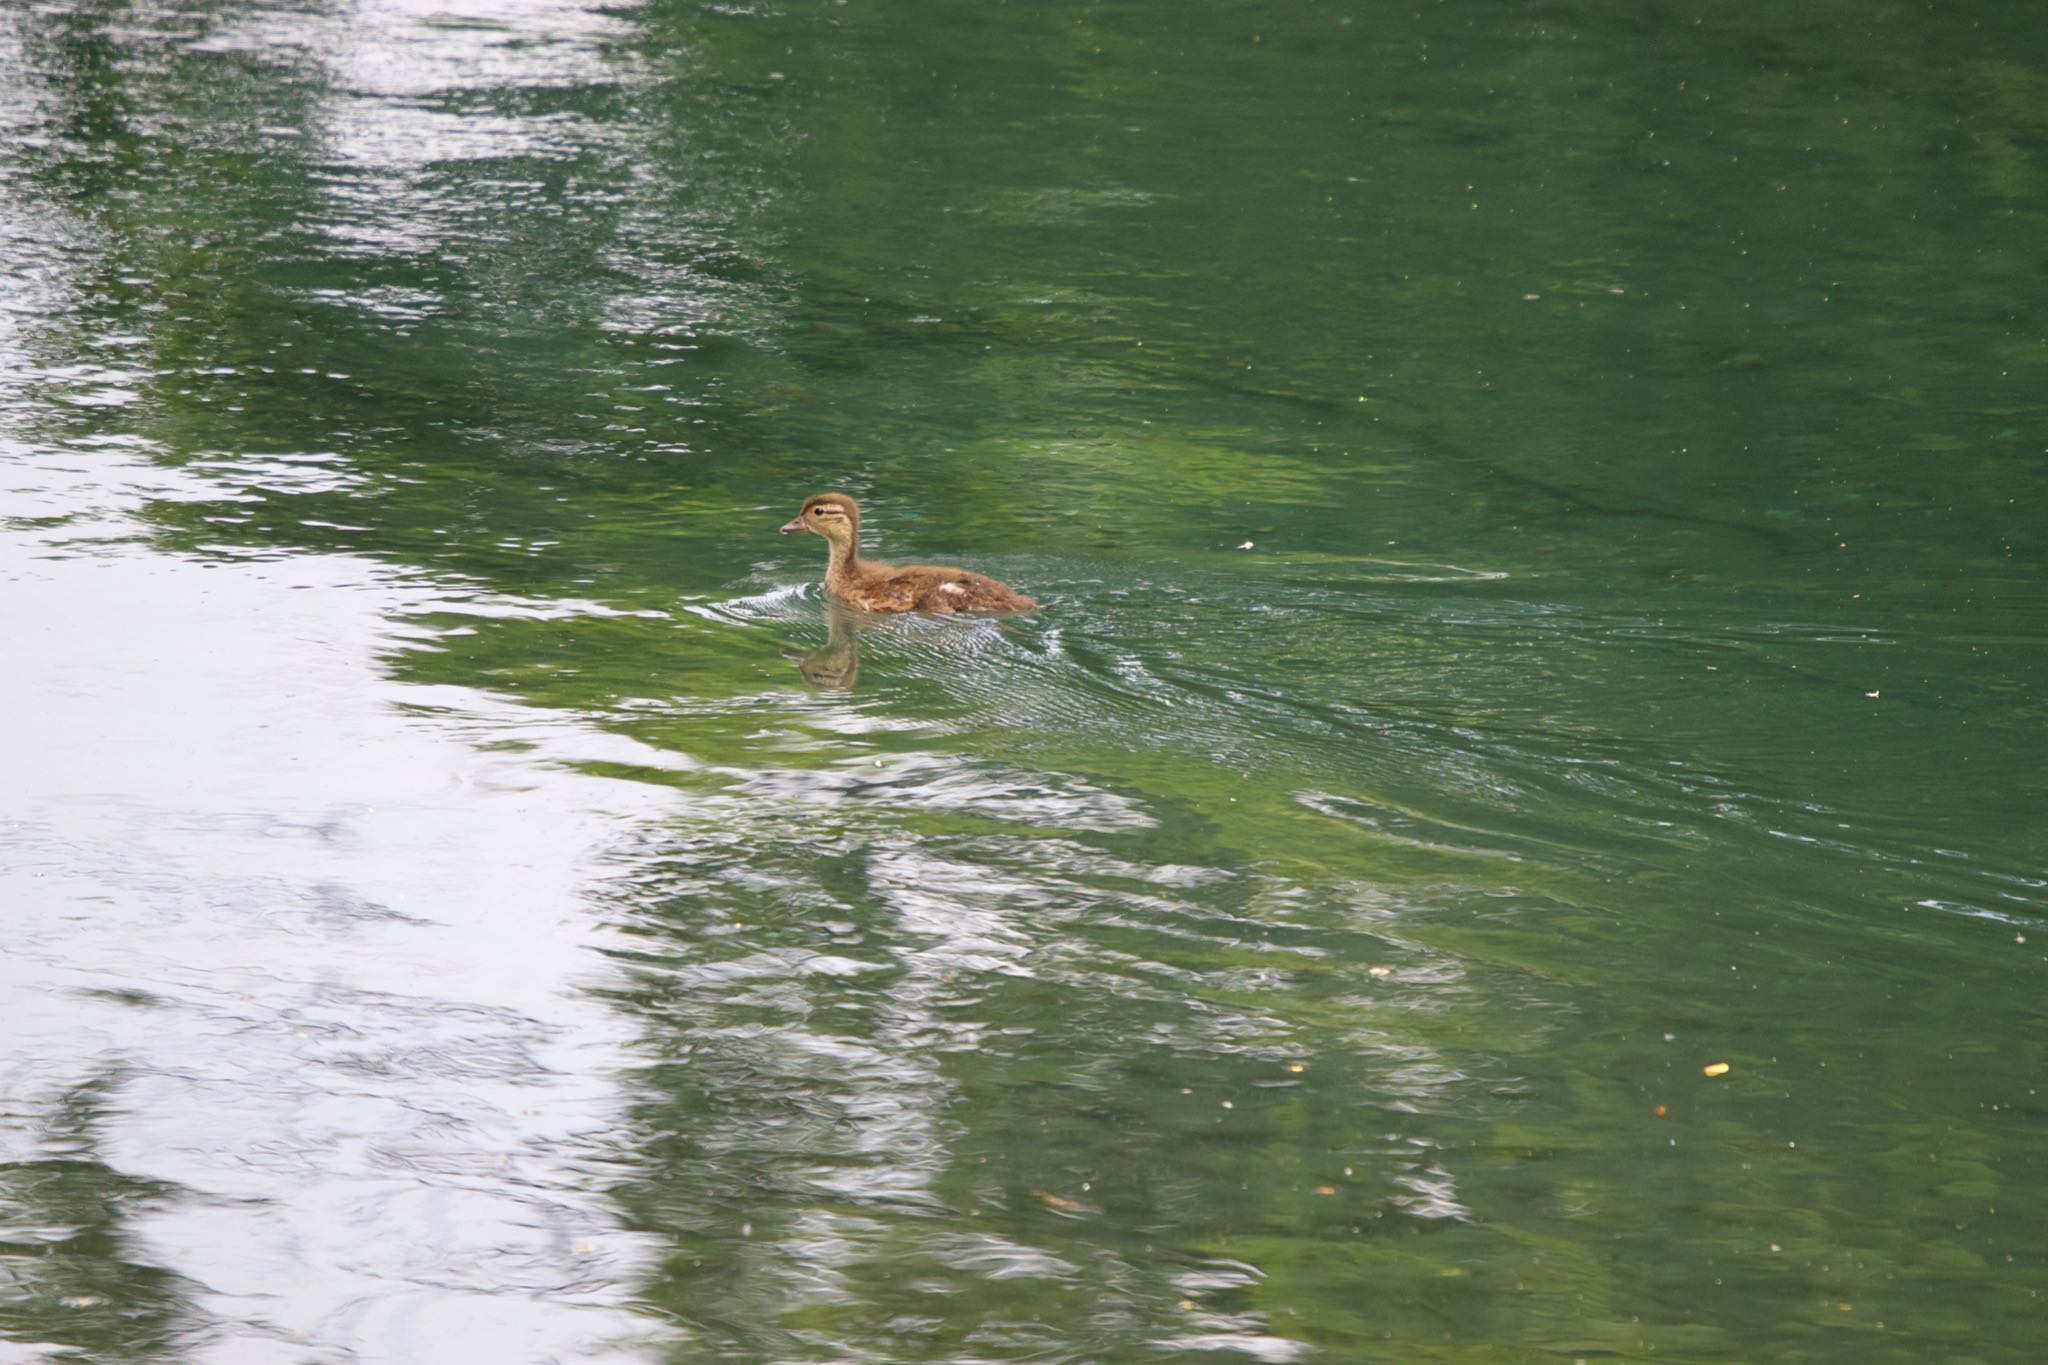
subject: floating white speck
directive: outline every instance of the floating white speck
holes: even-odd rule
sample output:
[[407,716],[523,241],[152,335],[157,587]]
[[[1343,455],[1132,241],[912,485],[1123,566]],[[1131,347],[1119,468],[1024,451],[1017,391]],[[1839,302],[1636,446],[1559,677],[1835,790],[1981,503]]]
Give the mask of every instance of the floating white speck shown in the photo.
[[1250,540],[1241,543],[1237,548],[1240,550],[1249,550],[1254,548],[1254,542]]

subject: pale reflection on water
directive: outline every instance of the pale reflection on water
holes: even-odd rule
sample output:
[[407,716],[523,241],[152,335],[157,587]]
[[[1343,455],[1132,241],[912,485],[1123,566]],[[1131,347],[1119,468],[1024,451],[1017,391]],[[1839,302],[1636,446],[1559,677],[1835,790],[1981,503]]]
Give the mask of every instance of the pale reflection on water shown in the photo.
[[313,556],[234,566],[167,557],[130,544],[140,501],[198,490],[115,451],[66,454],[11,445],[0,453],[0,498],[61,521],[0,535],[12,660],[0,679],[0,709],[15,720],[0,738],[0,894],[10,907],[8,952],[0,963],[7,1027],[0,1035],[0,1163],[87,1162],[154,1192],[116,1226],[130,1262],[173,1272],[183,1306],[166,1329],[181,1360],[248,1359],[257,1341],[316,1350],[319,1358],[444,1359],[457,1339],[488,1359],[609,1358],[651,1326],[623,1309],[648,1251],[597,1193],[616,1159],[625,1026],[591,996],[603,936],[589,909],[604,850],[661,804],[652,793],[480,752],[450,725],[406,713],[376,664],[392,616],[429,589],[365,561]]
[[[1207,1228],[1222,1192],[1265,1180],[1252,1155],[1272,1143],[1342,1187],[1348,1224],[1457,1225],[1468,1220],[1451,1154],[1407,1129],[1410,1115],[1463,1112],[1473,1079],[1402,1023],[1470,991],[1458,964],[1378,923],[1374,935],[1336,919],[1328,892],[1267,875],[1114,855],[1101,841],[1155,838],[1157,815],[1078,776],[935,753],[876,753],[851,701],[804,711],[815,744],[830,748],[840,714],[854,719],[843,754],[819,766],[755,768],[718,798],[691,801],[631,859],[641,935],[624,955],[637,981],[626,997],[657,1052],[638,1117],[650,1168],[625,1202],[672,1241],[669,1302],[682,1302],[703,1348],[779,1359],[923,1356],[947,1301],[991,1348],[1112,1359],[1139,1350],[1226,1351],[1283,1361],[1305,1354],[1244,1291],[1264,1278],[1258,1265],[1214,1256]],[[1282,1117],[1307,1073],[1358,1097],[1377,1129],[1295,1135]],[[1294,1004],[1304,994],[1338,998],[1352,1027],[1336,1052]],[[931,815],[963,822],[953,835],[916,829]],[[801,1324],[843,1312],[837,1333]]]
[[[423,579],[350,555],[205,559],[153,551],[152,509],[345,491],[366,479],[328,453],[235,451],[172,473],[152,437],[86,429],[61,449],[46,438],[69,414],[130,408],[150,385],[204,382],[162,367],[148,335],[75,335],[66,326],[115,243],[91,219],[10,180],[0,215],[0,395],[25,437],[0,446],[0,564],[10,648],[0,679],[0,894],[10,906],[8,952],[0,958],[0,1210],[48,1259],[5,1258],[0,1302],[51,1330],[186,1360],[644,1359],[662,1326],[629,1308],[652,1251],[601,1193],[618,1168],[629,1026],[590,994],[605,978],[592,896],[619,831],[662,807],[658,794],[476,747],[534,728],[474,693],[398,688],[379,661],[401,638],[393,619],[446,595]],[[96,62],[100,43],[145,66],[233,54],[276,68],[273,96],[195,128],[139,80],[125,112],[165,150],[191,137],[342,163],[421,166],[453,156],[543,153],[548,132],[440,106],[447,93],[516,78],[541,84],[596,79],[595,45],[614,22],[584,5],[499,5],[469,17],[442,6],[142,6],[122,14],[0,15],[0,116],[29,157],[45,156],[66,115],[68,61]],[[369,233],[373,250],[447,248],[433,223],[446,206],[388,178],[378,194],[339,180],[321,230],[337,240]],[[210,370],[220,377],[290,365],[281,353]],[[36,1172],[80,1171],[78,1200]],[[101,1235],[112,1248],[82,1259],[65,1253]]]

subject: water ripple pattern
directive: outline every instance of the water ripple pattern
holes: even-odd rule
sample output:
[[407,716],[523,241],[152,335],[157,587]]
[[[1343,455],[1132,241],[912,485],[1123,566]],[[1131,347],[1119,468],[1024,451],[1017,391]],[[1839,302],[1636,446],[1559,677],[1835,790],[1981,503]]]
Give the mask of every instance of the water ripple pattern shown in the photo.
[[[2048,230],[2048,45],[2025,7],[1426,6],[877,5],[858,0],[36,0],[0,17],[0,1361],[993,1363],[2036,1360],[2048,1273],[2047,956],[2048,522],[2036,279]],[[825,592],[823,546],[776,531],[809,493],[858,497],[868,554],[986,571],[1044,604],[1014,617],[871,616]]]

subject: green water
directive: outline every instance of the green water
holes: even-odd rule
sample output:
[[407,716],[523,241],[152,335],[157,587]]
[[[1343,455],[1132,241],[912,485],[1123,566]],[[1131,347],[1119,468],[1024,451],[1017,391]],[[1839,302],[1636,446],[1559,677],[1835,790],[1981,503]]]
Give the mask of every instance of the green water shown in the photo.
[[[2048,1306],[2048,519],[2048,35],[2026,7],[1944,6],[995,4],[54,0],[0,11],[0,738],[0,1304],[0,1361],[2032,1361]],[[859,616],[822,595],[823,545],[775,528],[824,489],[861,498],[873,553],[993,572],[1045,604],[1006,622]]]

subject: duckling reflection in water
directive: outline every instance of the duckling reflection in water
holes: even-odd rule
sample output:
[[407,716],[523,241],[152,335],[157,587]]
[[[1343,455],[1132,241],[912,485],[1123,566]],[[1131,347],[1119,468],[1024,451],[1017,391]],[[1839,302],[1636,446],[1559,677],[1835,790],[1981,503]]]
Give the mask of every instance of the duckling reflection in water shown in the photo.
[[972,678],[996,641],[1021,634],[1015,626],[987,617],[934,617],[911,614],[884,615],[860,610],[829,596],[821,603],[828,636],[820,647],[810,651],[784,650],[782,656],[795,662],[804,681],[815,688],[838,691],[852,690],[860,676],[862,635],[877,631],[885,652],[910,673],[938,671],[952,678]]
[[916,565],[897,567],[860,558],[858,548],[859,510],[853,498],[830,492],[807,498],[797,517],[779,528],[783,534],[805,530],[824,536],[830,547],[825,586],[834,596],[851,605],[872,612],[1030,611],[1039,604],[1000,582],[979,573],[950,566]]
[[827,600],[824,606],[829,636],[821,647],[807,654],[785,651],[784,657],[794,660],[804,681],[813,686],[829,690],[849,690],[858,679],[860,665],[859,640],[862,613],[835,600]]

